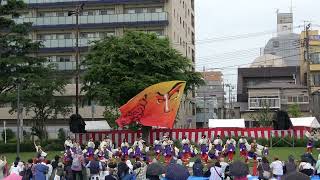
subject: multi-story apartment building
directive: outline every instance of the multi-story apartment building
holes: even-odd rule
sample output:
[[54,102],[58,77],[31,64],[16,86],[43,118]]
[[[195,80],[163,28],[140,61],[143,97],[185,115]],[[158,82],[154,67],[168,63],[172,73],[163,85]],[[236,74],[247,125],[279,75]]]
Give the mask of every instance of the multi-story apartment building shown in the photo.
[[[143,31],[147,33],[155,33],[160,37],[167,37],[170,41],[171,45],[194,62],[195,62],[195,23],[194,0],[174,0],[170,1],[166,0],[83,0],[79,1],[73,0],[23,0],[28,6],[28,10],[21,12],[21,16],[14,19],[16,23],[31,22],[33,30],[29,37],[36,41],[43,41],[43,46],[38,53],[38,56],[42,56],[47,58],[49,62],[55,64],[58,70],[70,79],[70,83],[66,88],[68,93],[64,94],[64,98],[69,98],[75,102],[75,83],[74,78],[75,64],[75,56],[76,28],[79,27],[79,38],[80,60],[83,60],[88,49],[93,40],[98,40],[106,36],[121,36],[128,31]],[[189,126],[195,124],[195,113],[193,110],[195,106],[190,96],[184,98],[179,115],[179,120],[175,126],[184,128],[187,121]],[[96,118],[102,118],[103,108],[98,107],[92,108],[90,103],[85,102],[84,98],[80,98],[81,104],[79,111],[82,116],[87,119]],[[68,16],[68,11],[73,10],[82,3],[84,4],[83,9],[79,15],[79,25],[76,26],[76,16]],[[0,109],[0,119],[10,119],[11,116],[7,113],[8,107]],[[28,115],[23,117],[28,120]],[[80,68],[84,70],[85,66]]]
[[202,72],[202,75],[206,83],[206,84],[197,88],[196,93],[196,126],[199,127],[207,127],[208,125],[208,120],[211,119],[215,119],[217,118],[222,119],[225,117],[224,106],[225,103],[224,94],[223,74],[219,71],[210,71],[206,72]]
[[[307,86],[308,85],[308,81],[309,79],[310,91],[311,95],[312,111],[313,115],[320,117],[320,106],[319,102],[320,96],[320,36],[317,30],[313,30],[308,32],[309,34],[309,58],[306,57],[307,48],[306,45],[306,33],[305,31],[301,32],[300,38],[302,43],[303,42],[304,42],[302,48],[301,46],[300,59],[301,75],[302,79],[302,83]],[[309,62],[309,67],[307,61],[307,59]],[[309,70],[311,72],[308,72],[308,68]]]

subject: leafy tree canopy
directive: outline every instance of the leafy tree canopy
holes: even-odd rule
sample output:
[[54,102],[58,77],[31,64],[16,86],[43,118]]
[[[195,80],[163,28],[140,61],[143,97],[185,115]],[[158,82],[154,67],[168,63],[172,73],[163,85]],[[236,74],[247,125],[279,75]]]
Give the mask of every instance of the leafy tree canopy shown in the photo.
[[140,32],[128,32],[122,37],[109,37],[97,42],[91,47],[84,63],[88,68],[84,76],[85,87],[84,88],[88,93],[88,95],[99,100],[103,105],[108,106],[118,107],[124,104],[130,99],[150,85],[165,81],[176,80],[183,80],[187,82],[187,91],[193,87],[202,84],[201,74],[193,71],[191,61],[185,57],[171,46],[169,40],[159,38],[154,34],[148,34]]

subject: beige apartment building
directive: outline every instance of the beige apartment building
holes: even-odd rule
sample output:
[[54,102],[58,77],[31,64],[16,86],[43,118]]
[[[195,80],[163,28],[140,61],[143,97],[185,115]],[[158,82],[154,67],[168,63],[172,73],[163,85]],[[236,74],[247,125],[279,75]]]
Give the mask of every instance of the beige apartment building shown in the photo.
[[[195,63],[195,21],[194,0],[79,0],[24,0],[28,7],[28,11],[22,12],[21,17],[14,19],[17,23],[30,22],[33,24],[33,30],[30,36],[34,41],[42,41],[44,46],[37,55],[48,58],[48,63],[54,63],[56,67],[65,77],[70,79],[70,84],[67,85],[65,94],[59,96],[70,99],[70,101],[75,102],[75,93],[74,74],[76,68],[75,64],[76,20],[76,16],[68,16],[68,11],[76,9],[79,4],[84,3],[83,10],[80,14],[79,19],[79,27],[80,31],[79,38],[80,60],[83,60],[86,53],[93,40],[98,40],[106,36],[121,36],[126,32],[131,30],[142,31],[148,33],[156,33],[160,38],[167,37],[170,41],[172,46],[190,59]],[[175,128],[191,127],[195,127],[195,104],[191,95],[183,99]],[[102,119],[104,108],[87,101],[84,97],[81,93],[79,113],[84,119]],[[16,114],[9,114],[10,104],[0,107],[0,124],[5,120],[9,126],[15,124]],[[59,117],[59,121],[49,122],[49,125],[65,125],[68,121],[68,117]],[[24,114],[23,117],[26,127],[30,116]],[[80,68],[85,71],[85,66]]]

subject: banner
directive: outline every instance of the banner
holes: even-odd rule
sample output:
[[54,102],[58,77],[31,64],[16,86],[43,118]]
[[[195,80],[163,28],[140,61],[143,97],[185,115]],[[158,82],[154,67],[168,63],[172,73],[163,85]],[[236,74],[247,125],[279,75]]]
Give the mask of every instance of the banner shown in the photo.
[[115,121],[121,127],[134,123],[138,123],[147,126],[173,128],[174,123],[178,109],[179,109],[180,103],[186,83],[185,81],[167,81],[169,82],[164,82],[153,85],[147,88],[134,97],[121,107],[120,106],[121,117]]

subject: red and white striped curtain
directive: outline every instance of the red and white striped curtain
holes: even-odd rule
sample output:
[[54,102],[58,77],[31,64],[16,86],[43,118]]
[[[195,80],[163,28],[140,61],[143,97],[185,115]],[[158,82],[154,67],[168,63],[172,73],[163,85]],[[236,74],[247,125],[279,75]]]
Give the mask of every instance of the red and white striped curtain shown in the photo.
[[[158,138],[161,139],[165,134],[169,135],[173,140],[183,139],[183,136],[187,136],[190,140],[197,143],[203,135],[206,135],[208,138],[213,139],[218,135],[220,135],[222,139],[229,136],[238,137],[242,136],[254,138],[261,138],[270,139],[271,135],[273,137],[294,137],[297,139],[303,138],[305,133],[307,129],[303,127],[299,127],[289,130],[274,130],[271,128],[213,128],[191,129],[152,129],[149,138],[151,145],[154,140]],[[92,137],[94,141],[100,141],[107,136],[117,145],[121,144],[121,142],[124,138],[127,139],[128,143],[131,144],[138,138],[136,137],[142,136],[142,131],[118,130],[113,130],[111,131],[99,132],[95,132],[79,133],[75,134],[76,141],[84,144]]]

